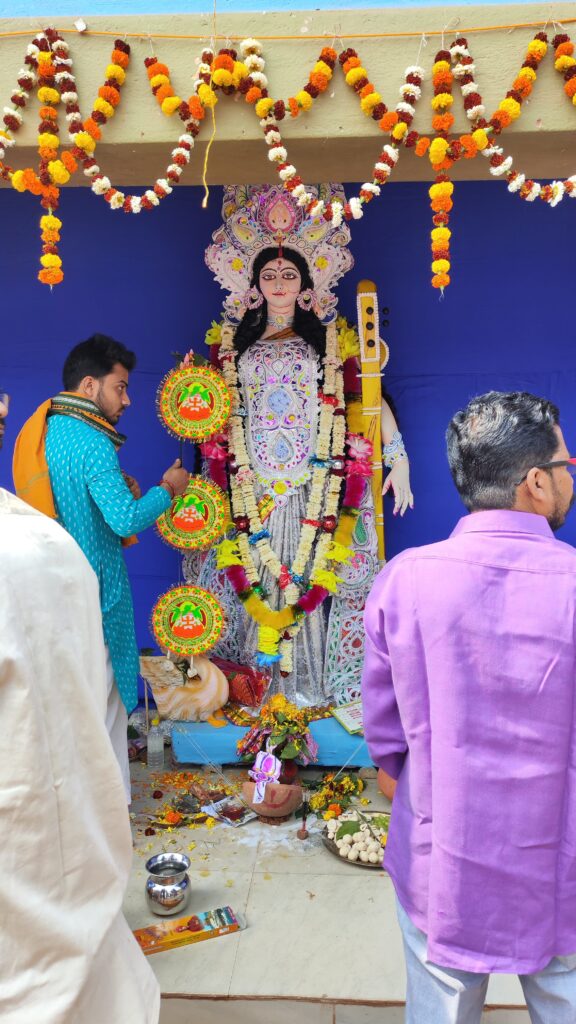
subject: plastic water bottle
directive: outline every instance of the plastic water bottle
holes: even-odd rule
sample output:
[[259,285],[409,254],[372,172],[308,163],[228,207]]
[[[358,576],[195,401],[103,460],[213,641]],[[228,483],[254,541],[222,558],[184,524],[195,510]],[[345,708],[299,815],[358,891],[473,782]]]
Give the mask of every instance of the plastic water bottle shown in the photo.
[[149,770],[155,772],[159,772],[163,770],[164,766],[164,737],[160,726],[158,716],[152,720],[151,726],[148,732],[147,743],[147,765]]

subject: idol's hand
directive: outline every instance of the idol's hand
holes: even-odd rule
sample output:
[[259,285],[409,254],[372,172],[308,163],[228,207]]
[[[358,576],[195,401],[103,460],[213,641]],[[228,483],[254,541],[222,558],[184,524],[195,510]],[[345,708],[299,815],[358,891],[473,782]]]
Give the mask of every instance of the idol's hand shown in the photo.
[[394,505],[393,514],[403,516],[408,507],[412,509],[414,506],[414,500],[410,485],[410,481],[409,462],[407,458],[402,458],[395,463],[385,479],[382,492],[384,496],[391,487],[394,495]]
[[136,500],[140,499],[141,495],[141,490],[139,485],[135,478],[124,472],[122,473],[123,477],[132,495]]
[[163,473],[162,482],[166,483],[173,492],[173,496],[183,494],[186,490],[190,479],[190,475],[188,471],[181,467],[181,459],[176,459],[172,466]]

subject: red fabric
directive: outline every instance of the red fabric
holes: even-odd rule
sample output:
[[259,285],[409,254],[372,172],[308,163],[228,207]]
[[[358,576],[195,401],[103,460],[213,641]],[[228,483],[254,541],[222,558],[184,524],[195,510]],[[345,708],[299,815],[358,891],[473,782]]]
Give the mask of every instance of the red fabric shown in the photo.
[[229,683],[229,701],[248,707],[259,707],[269,684],[269,680],[267,676],[251,668],[216,657],[212,657],[211,661],[225,674]]

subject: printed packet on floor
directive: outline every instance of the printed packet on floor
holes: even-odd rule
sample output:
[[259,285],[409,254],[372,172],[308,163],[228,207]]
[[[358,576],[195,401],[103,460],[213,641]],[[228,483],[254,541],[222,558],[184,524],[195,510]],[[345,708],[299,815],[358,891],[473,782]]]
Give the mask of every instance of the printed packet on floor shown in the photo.
[[227,906],[195,915],[189,915],[173,920],[165,920],[143,928],[137,929],[133,933],[143,952],[147,955],[241,930],[247,926],[242,915],[235,913],[231,907]]
[[249,821],[257,818],[257,814],[253,811],[236,796],[232,796],[202,806],[201,810],[205,813],[215,818],[225,824],[235,827],[245,824]]

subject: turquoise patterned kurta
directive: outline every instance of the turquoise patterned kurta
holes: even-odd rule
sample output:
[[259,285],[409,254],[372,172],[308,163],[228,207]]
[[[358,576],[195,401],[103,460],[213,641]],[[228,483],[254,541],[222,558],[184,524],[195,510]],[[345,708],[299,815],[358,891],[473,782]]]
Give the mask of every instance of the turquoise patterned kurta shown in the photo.
[[139,667],[131,592],[120,539],[145,530],[170,506],[170,497],[164,488],[155,485],[139,500],[134,499],[122,475],[115,446],[105,435],[86,423],[66,415],[53,415],[48,420],[46,447],[46,455],[53,494],[59,521],[78,543],[95,571],[99,581],[104,634],[109,650],[116,683],[123,702],[129,713],[137,703],[137,679]]

